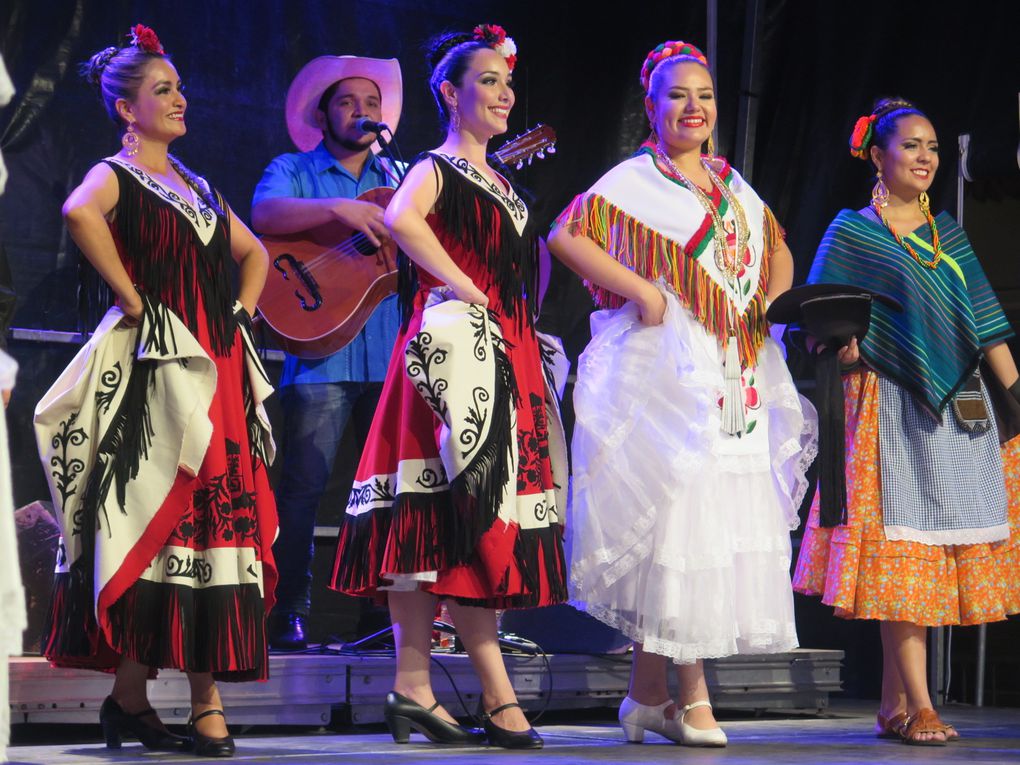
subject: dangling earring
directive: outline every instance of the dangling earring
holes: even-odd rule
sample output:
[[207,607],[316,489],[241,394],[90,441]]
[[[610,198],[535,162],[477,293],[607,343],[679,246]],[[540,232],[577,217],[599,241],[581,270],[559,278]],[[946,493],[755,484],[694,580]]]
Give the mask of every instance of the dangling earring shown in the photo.
[[460,128],[460,118],[458,109],[456,103],[451,104],[451,110],[450,123],[452,132],[459,132]]
[[707,140],[707,154],[710,156],[716,156],[715,148],[714,143],[713,136],[710,134]]
[[926,192],[921,192],[918,198],[919,206],[922,212],[926,217],[930,217],[930,201],[928,196]]
[[127,129],[122,136],[122,145],[128,157],[133,157],[138,153],[141,142],[139,136],[134,132],[134,123],[128,123]]
[[877,180],[871,194],[871,203],[873,207],[880,208],[886,207],[888,203],[889,192],[882,178],[882,173],[880,169],[876,174]]

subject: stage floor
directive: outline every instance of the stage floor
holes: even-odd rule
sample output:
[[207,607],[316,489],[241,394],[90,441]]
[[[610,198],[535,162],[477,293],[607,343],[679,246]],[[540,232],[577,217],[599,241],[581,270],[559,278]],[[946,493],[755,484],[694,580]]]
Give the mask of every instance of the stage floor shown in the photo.
[[[708,750],[681,748],[651,733],[642,745],[626,744],[618,727],[610,721],[585,722],[581,715],[567,725],[561,712],[550,724],[538,726],[546,742],[545,750],[525,753],[479,747],[456,749],[430,745],[413,733],[411,745],[396,746],[381,726],[356,728],[349,732],[314,731],[267,735],[256,729],[240,737],[234,762],[309,765],[375,763],[407,765],[444,762],[452,765],[491,764],[494,756],[513,763],[576,763],[580,762],[645,763],[667,762],[722,763],[726,765],[905,762],[966,762],[976,765],[1020,762],[1020,710],[955,706],[947,708],[943,717],[955,723],[965,739],[942,748],[911,747],[873,737],[874,708],[870,703],[834,701],[826,717],[783,717],[772,713],[763,718],[723,719],[731,743],[726,749]],[[139,744],[128,744],[119,752],[107,751],[96,738],[69,738],[73,735],[97,736],[98,726],[48,726],[52,741],[44,745],[19,745],[8,749],[11,764],[123,765],[158,762],[209,763],[209,759],[147,753]],[[69,736],[62,743],[52,743],[53,736]],[[24,731],[14,735],[24,740]]]

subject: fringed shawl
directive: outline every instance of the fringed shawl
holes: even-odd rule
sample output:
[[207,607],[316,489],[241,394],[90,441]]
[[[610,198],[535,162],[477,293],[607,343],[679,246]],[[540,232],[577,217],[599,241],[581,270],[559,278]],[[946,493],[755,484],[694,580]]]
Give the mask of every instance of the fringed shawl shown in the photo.
[[[853,210],[842,210],[829,226],[818,250],[807,281],[846,283],[884,292],[904,305],[903,313],[894,312],[878,302],[873,303],[870,329],[861,344],[861,355],[868,365],[906,389],[936,419],[971,374],[981,358],[981,347],[1013,336],[1013,332],[965,234],[952,217],[943,211],[935,218],[945,256],[934,270],[919,265],[882,225]],[[928,260],[933,256],[930,232],[926,224],[904,238]]]
[[[657,164],[653,151],[646,146],[634,157],[614,167],[584,194],[578,195],[556,220],[572,234],[587,237],[635,272],[651,280],[663,277],[695,319],[722,344],[733,328],[744,367],[755,364],[758,350],[768,334],[765,316],[770,258],[783,234],[773,214],[746,182],[723,159],[716,172],[742,203],[751,231],[749,247],[754,265],[760,265],[757,280],[739,279],[737,296],[711,274],[715,247],[712,217],[706,213],[690,191]],[[625,299],[593,283],[585,283],[600,308],[615,308],[624,305]],[[716,189],[712,199],[723,218],[729,209],[726,200]],[[733,307],[738,315],[736,327],[730,327]]]

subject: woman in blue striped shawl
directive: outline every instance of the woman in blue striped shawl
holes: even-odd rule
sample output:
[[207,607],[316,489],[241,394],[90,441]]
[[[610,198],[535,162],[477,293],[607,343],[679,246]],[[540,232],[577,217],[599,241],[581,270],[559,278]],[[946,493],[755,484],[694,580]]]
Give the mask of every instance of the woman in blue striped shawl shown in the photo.
[[[849,283],[890,294],[905,306],[901,314],[874,303],[870,330],[864,340],[841,351],[841,361],[862,362],[844,375],[847,494],[846,522],[830,528],[820,524],[817,497],[805,533],[794,580],[796,591],[820,596],[840,617],[880,620],[883,648],[883,682],[876,734],[913,744],[942,745],[960,735],[941,721],[931,705],[926,678],[926,627],[986,623],[1020,611],[1020,552],[1017,478],[1020,438],[1001,448],[985,385],[1001,383],[1015,399],[1020,397],[1017,367],[1005,342],[1013,333],[963,231],[947,213],[931,214],[926,196],[939,164],[937,139],[931,123],[912,103],[886,98],[856,124],[850,152],[873,163],[878,180],[869,206],[859,211],[842,210],[829,227],[817,253],[808,281]],[[982,381],[975,371],[983,357],[996,380]]]

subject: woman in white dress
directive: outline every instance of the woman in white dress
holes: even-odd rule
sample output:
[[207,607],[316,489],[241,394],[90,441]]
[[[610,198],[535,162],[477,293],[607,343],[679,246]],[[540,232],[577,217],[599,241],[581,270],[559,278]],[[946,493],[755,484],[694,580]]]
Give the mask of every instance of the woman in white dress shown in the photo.
[[[789,572],[791,550],[789,532],[798,525],[798,508],[806,487],[804,474],[815,452],[814,410],[797,395],[779,347],[769,336],[764,314],[768,302],[792,285],[793,261],[772,212],[723,158],[701,153],[717,119],[714,86],[704,55],[692,45],[672,40],[657,47],[647,57],[641,76],[652,133],[636,155],[613,168],[561,214],[549,243],[551,251],[585,279],[601,310],[592,317],[592,340],[579,361],[574,398],[577,417],[573,445],[571,602],[636,641],[629,694],[619,712],[627,739],[640,742],[648,729],[690,746],[723,746],[727,742],[712,713],[701,660],[734,654],[781,652],[797,646]],[[667,688],[667,658],[678,666],[679,704],[674,703]]]

